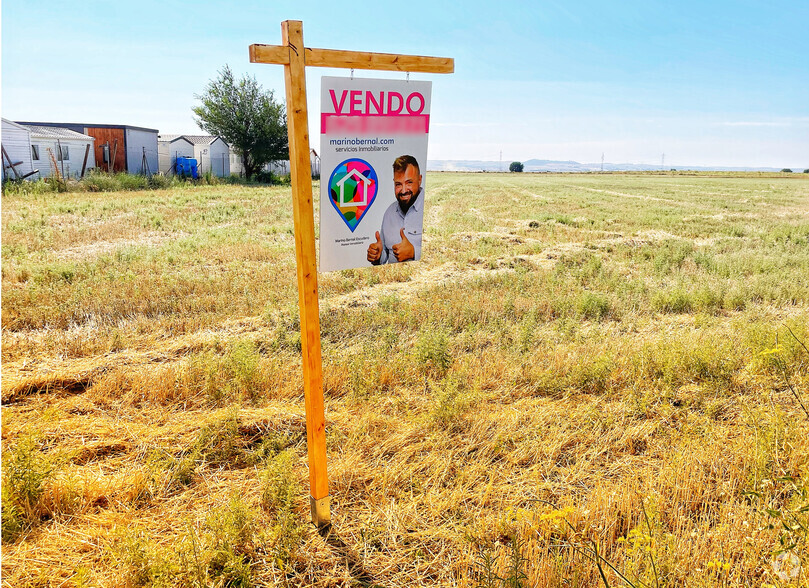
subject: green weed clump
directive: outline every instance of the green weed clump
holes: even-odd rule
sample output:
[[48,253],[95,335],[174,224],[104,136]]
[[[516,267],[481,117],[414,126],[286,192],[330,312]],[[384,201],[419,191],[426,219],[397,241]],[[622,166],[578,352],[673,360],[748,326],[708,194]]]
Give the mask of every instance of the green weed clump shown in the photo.
[[204,529],[206,533],[205,541],[207,544],[204,557],[207,561],[205,577],[216,585],[231,586],[248,588],[251,584],[253,562],[257,557],[257,550],[260,539],[257,535],[258,529],[258,513],[250,507],[237,495],[232,495],[228,506],[212,511],[206,520]]
[[11,180],[3,182],[2,187],[2,191],[3,195],[12,196],[18,195],[22,196],[31,195],[38,195],[50,193],[57,191],[57,187],[55,183],[47,181],[44,177],[34,181],[20,180]]
[[2,536],[4,541],[13,541],[20,530],[38,520],[42,513],[41,500],[48,484],[56,468],[55,461],[41,451],[35,436],[27,435],[20,438],[14,448],[3,452],[3,478],[2,482],[3,498]]
[[175,177],[170,177],[160,174],[154,174],[148,178],[148,187],[151,189],[167,189],[179,185],[179,180]]
[[653,260],[654,270],[660,274],[668,274],[681,268],[686,259],[690,257],[694,251],[694,247],[692,243],[684,241],[674,241],[671,240],[662,242],[658,247],[658,251]]
[[20,437],[14,447],[3,451],[2,486],[2,542],[13,542],[23,533],[44,519],[59,514],[72,512],[80,507],[81,499],[73,485],[67,480],[56,480],[56,474],[62,465],[59,459],[42,451],[36,436],[27,434]]
[[443,380],[440,385],[430,380],[429,385],[435,400],[430,416],[433,423],[445,429],[451,429],[459,426],[459,420],[468,409],[472,407],[476,400],[476,395],[463,389],[463,385],[457,378],[449,377]]
[[263,551],[264,537],[259,528],[259,512],[250,506],[239,496],[233,495],[227,504],[212,510],[202,523],[188,523],[186,531],[169,548],[151,540],[142,532],[137,531],[121,533],[111,549],[112,559],[125,574],[129,584],[136,586],[226,586],[246,588],[253,585],[253,568],[259,555]]
[[452,358],[449,348],[449,338],[446,332],[432,328],[426,328],[419,332],[415,350],[415,360],[425,375],[430,375],[436,377],[441,377],[447,372],[452,362]]
[[582,318],[592,320],[599,321],[608,317],[612,310],[610,301],[606,296],[590,291],[583,291],[577,298],[575,304],[575,310],[577,315]]
[[532,396],[558,396],[571,392],[580,392],[590,394],[601,394],[617,386],[621,381],[620,367],[616,361],[614,353],[608,349],[600,347],[581,348],[578,353],[561,355],[551,359],[544,356],[544,350],[538,350],[521,368],[521,380]]
[[691,312],[694,307],[694,302],[691,294],[684,288],[679,287],[672,289],[659,291],[654,294],[651,301],[652,307],[656,311],[668,313],[678,313],[678,314]]
[[737,342],[725,338],[699,337],[679,337],[674,339],[665,339],[644,342],[632,357],[629,365],[631,377],[648,384],[658,383],[669,389],[674,389],[687,384],[699,384],[707,386],[709,390],[725,393],[737,390],[736,375],[744,364],[744,357],[738,353]]
[[234,390],[239,396],[253,400],[257,399],[261,394],[260,385],[258,380],[260,356],[255,344],[250,341],[239,341],[231,347],[228,356],[228,364],[233,376],[233,382]]
[[207,170],[199,179],[199,183],[206,185],[216,185],[220,184],[220,179],[214,174],[213,174],[211,170]]
[[6,489],[5,485],[2,486],[2,513],[1,518],[2,532],[2,542],[7,543],[15,541],[28,526],[28,522],[22,509],[18,506],[17,502]]
[[153,587],[161,588],[175,585],[180,576],[184,576],[183,569],[177,557],[177,552],[153,543],[141,533],[133,532],[121,534],[111,550],[111,558],[116,565],[124,570],[129,584],[138,587]]
[[203,399],[208,403],[219,406],[232,402],[259,403],[266,394],[268,386],[267,375],[269,360],[262,359],[258,346],[253,340],[237,340],[226,347],[224,353],[216,353],[210,350],[195,355],[184,362],[177,375],[177,385],[185,390],[183,395]]
[[261,506],[274,520],[271,532],[271,540],[274,546],[276,560],[282,569],[290,563],[299,548],[305,533],[305,529],[294,508],[296,497],[300,495],[300,484],[294,470],[295,454],[290,450],[285,450],[267,461],[261,477],[262,483]]
[[135,176],[123,173],[119,174],[106,172],[99,170],[91,170],[79,183],[79,187],[89,192],[112,192],[126,190],[132,190],[145,189],[149,187],[148,179],[144,176]]
[[651,305],[653,309],[659,312],[675,314],[685,314],[693,312],[701,312],[709,314],[715,314],[723,308],[738,310],[745,308],[746,302],[742,294],[738,291],[727,294],[719,290],[705,286],[690,289],[680,284],[672,288],[655,292],[651,299]]

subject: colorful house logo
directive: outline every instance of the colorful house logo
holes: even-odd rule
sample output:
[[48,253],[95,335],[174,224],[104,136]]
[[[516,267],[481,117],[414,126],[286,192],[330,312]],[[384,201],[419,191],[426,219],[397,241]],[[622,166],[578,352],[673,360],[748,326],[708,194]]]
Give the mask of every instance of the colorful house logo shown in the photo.
[[350,230],[354,231],[374,201],[378,192],[378,177],[372,166],[364,160],[358,159],[349,159],[340,163],[331,174],[329,181],[329,188],[330,200],[334,208]]
[[[369,189],[374,184],[371,180],[356,169],[351,169],[348,173],[341,178],[337,183],[339,190],[338,204],[341,208],[345,208],[357,206],[367,206]],[[355,192],[356,196],[350,200],[345,199],[345,183],[351,179],[355,180],[356,185]],[[362,193],[362,198],[356,199],[360,192]]]

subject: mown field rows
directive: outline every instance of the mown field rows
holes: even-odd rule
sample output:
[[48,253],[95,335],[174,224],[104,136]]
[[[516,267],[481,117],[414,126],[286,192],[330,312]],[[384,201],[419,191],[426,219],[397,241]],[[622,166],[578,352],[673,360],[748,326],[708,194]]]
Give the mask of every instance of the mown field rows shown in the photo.
[[[514,586],[808,586],[807,521],[809,462],[809,178],[781,176],[431,174],[428,174],[423,262],[321,274],[319,278],[333,530],[324,538],[308,524],[307,472],[290,194],[289,187],[201,186],[138,192],[4,195],[2,208],[3,586],[383,585]],[[781,564],[799,575],[794,580],[776,573]]]

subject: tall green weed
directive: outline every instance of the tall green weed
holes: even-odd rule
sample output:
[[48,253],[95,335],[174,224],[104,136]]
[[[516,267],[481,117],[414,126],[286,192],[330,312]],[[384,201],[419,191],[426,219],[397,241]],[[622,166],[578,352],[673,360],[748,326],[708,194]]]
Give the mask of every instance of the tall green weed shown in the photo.
[[13,541],[26,529],[33,525],[43,513],[41,501],[45,492],[47,484],[51,481],[57,465],[54,459],[41,451],[37,439],[32,435],[24,435],[17,442],[16,446],[3,452],[2,485],[2,542]]

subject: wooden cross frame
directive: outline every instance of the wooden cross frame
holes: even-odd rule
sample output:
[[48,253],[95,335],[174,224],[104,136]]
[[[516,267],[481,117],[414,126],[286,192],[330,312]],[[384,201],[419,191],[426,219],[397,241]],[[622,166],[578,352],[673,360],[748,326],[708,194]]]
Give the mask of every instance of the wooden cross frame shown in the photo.
[[295,239],[303,366],[312,523],[321,528],[329,526],[331,521],[326,460],[325,419],[322,378],[321,349],[312,185],[305,72],[305,66],[433,73],[453,73],[454,59],[445,58],[304,48],[301,21],[288,20],[281,23],[283,45],[277,46],[254,44],[249,47],[250,63],[284,64]]

